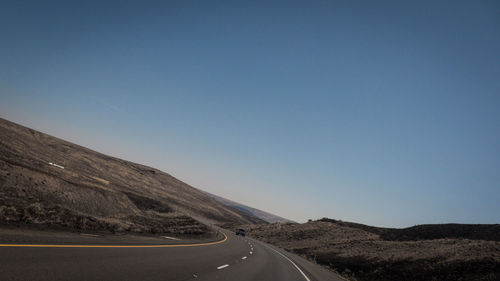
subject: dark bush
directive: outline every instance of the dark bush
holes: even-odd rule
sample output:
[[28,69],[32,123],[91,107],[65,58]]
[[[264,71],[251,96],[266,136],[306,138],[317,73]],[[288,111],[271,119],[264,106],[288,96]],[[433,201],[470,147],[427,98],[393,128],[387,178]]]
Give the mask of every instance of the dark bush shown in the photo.
[[496,262],[492,259],[488,259],[469,261],[460,261],[448,262],[437,259],[399,260],[383,260],[369,259],[363,256],[349,257],[343,257],[331,252],[329,253],[323,253],[315,255],[315,260],[320,264],[325,265],[344,275],[355,277],[358,281],[370,280],[374,281],[391,280],[421,281],[434,280],[450,281],[467,280],[489,281],[500,280],[500,263]]

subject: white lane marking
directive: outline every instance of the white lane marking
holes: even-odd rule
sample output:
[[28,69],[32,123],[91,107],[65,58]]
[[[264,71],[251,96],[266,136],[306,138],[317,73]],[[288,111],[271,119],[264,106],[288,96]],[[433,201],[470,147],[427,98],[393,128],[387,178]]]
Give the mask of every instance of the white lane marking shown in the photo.
[[243,260],[247,258],[247,256],[245,256],[241,258]]
[[273,249],[268,246],[267,246],[268,248],[277,253],[283,257],[287,260],[292,264],[294,265],[296,269],[300,272],[305,279],[307,281],[311,281],[305,274],[293,261],[283,254],[279,252],[278,251]]
[[222,265],[218,267],[216,268],[218,269],[222,269],[229,266],[228,264],[224,264],[226,265]]
[[248,253],[251,255],[254,253],[251,251]]
[[161,236],[164,238],[174,240],[180,240],[180,239],[173,237],[165,236]]

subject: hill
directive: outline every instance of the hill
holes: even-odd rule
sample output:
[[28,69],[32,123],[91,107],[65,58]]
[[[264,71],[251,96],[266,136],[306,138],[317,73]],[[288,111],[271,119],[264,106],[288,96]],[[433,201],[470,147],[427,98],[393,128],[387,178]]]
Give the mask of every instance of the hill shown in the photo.
[[500,254],[499,225],[464,225],[456,224],[422,225],[403,229],[381,228],[326,218],[302,224],[288,224],[248,225],[241,226],[250,236],[304,256],[337,272],[352,280],[451,280],[500,280]]
[[247,206],[219,196],[213,194],[207,193],[207,194],[215,199],[221,203],[234,209],[237,209],[251,216],[256,217],[265,221],[269,223],[275,223],[279,222],[286,223],[295,223],[294,221],[275,215],[255,208]]
[[75,230],[114,231],[126,231],[142,233],[165,233],[199,235],[205,235],[211,231],[205,224],[242,223],[262,223],[263,221],[242,211],[226,206],[205,193],[159,170],[106,155],[22,126],[0,118],[0,225],[6,225],[60,228]]
[[456,224],[452,223],[448,224],[434,224],[418,225],[406,228],[384,228],[365,225],[357,223],[347,222],[332,219],[324,218],[319,220],[320,221],[327,222],[359,229],[379,235],[381,239],[388,241],[409,241],[428,240],[449,238],[478,240],[495,241],[500,241],[500,224]]

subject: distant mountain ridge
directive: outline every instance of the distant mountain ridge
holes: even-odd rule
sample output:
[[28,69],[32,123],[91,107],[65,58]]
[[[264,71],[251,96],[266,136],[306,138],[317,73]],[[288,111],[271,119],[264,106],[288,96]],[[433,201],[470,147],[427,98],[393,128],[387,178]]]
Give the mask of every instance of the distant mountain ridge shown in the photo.
[[212,197],[216,200],[225,205],[238,210],[251,216],[253,216],[263,220],[269,223],[295,223],[297,222],[275,215],[243,204],[221,197],[207,192],[208,195]]
[[405,228],[387,228],[371,226],[357,223],[340,221],[334,219],[324,218],[317,221],[319,221],[359,229],[379,235],[381,239],[388,241],[412,241],[427,240],[451,238],[458,239],[485,240],[486,241],[500,241],[500,224],[458,224],[454,223],[442,224],[429,224],[417,225]]

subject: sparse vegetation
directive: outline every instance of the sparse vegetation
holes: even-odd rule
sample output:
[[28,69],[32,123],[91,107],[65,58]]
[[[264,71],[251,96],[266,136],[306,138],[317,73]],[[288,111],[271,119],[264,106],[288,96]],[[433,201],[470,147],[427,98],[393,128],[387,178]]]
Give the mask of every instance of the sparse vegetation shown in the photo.
[[[358,224],[327,219],[300,224],[243,225],[248,235],[306,257],[312,261],[325,266],[352,280],[488,280],[500,280],[500,242],[495,239],[494,231],[499,225],[466,225],[450,224],[417,226],[406,229],[379,228]],[[414,230],[416,234],[408,234]],[[486,239],[477,239],[479,236]]]
[[[214,234],[204,223],[253,223],[262,221],[249,215],[221,204],[204,193],[159,170],[101,154],[88,149],[15,124],[0,118],[0,225],[5,225],[42,228],[59,228],[78,231],[82,230],[120,232],[180,234],[205,236]],[[64,170],[48,163],[49,162],[64,166]]]

